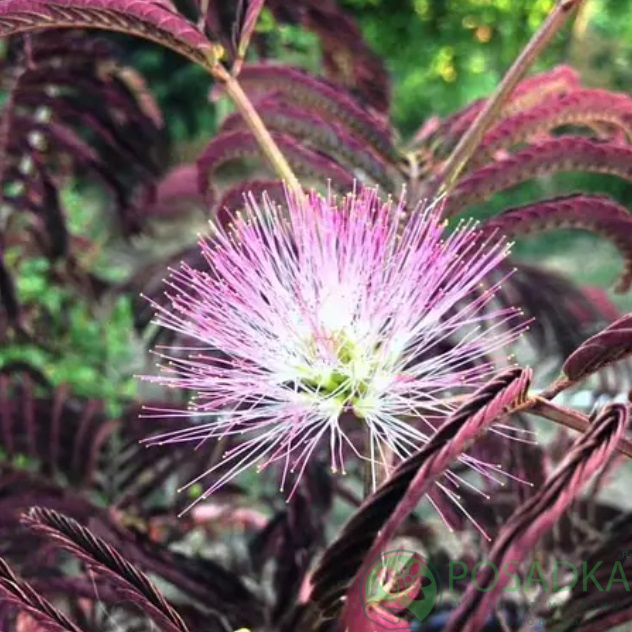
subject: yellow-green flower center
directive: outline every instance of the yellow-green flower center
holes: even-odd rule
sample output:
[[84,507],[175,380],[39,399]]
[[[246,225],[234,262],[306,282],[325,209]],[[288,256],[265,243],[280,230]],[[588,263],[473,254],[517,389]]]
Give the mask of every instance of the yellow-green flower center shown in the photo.
[[313,362],[309,367],[303,367],[302,376],[299,383],[305,390],[317,394],[321,397],[330,399],[346,409],[351,409],[359,416],[364,416],[367,406],[367,398],[377,366],[376,358],[366,357],[352,340],[342,332],[338,332],[329,338],[335,353],[336,362],[331,366],[318,362],[317,343],[313,340],[309,346]]

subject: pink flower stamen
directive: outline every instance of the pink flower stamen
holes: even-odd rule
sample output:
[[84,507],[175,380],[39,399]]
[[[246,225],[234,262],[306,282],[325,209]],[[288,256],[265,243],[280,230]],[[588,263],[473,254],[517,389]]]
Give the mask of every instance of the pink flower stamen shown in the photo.
[[[223,438],[229,442],[221,463],[197,478],[217,473],[204,498],[250,467],[281,463],[281,488],[294,473],[292,495],[308,462],[328,438],[332,471],[344,471],[345,448],[371,463],[374,474],[380,466],[389,467],[389,453],[403,459],[425,443],[440,419],[489,377],[500,354],[525,328],[516,324],[517,309],[493,307],[502,280],[482,285],[508,254],[508,245],[497,239],[482,240],[472,223],[462,223],[448,236],[437,204],[406,211],[404,202],[381,202],[375,190],[361,189],[340,200],[313,194],[299,200],[288,195],[286,208],[275,207],[265,196],[260,204],[251,197],[231,227],[215,226],[213,236],[199,241],[208,269],[198,270],[184,264],[167,280],[169,306],[155,305],[158,324],[201,343],[162,350],[163,374],[145,379],[195,393],[189,414],[195,422],[189,427],[149,439],[151,443],[198,442]],[[476,473],[491,480],[501,473],[498,467],[464,455],[461,461]],[[364,426],[364,442],[353,441],[354,432]],[[457,496],[442,485],[443,492],[456,501]],[[507,436],[512,430],[504,425],[498,431]]]

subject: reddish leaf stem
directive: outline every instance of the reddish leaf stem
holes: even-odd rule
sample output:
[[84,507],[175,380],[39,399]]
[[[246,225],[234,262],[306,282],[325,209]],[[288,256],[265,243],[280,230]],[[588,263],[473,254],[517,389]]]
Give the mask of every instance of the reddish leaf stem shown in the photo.
[[[590,428],[591,423],[588,417],[574,410],[551,402],[540,396],[536,396],[531,399],[531,404],[528,409],[528,412],[543,417],[577,431],[584,433]],[[622,438],[618,443],[617,450],[626,456],[632,459],[632,442],[626,438]]]
[[573,10],[579,7],[583,0],[560,0],[546,20],[527,45],[506,74],[495,92],[482,109],[472,125],[464,135],[445,163],[438,178],[430,185],[430,191],[425,192],[426,197],[434,197],[440,193],[449,191],[476,149],[485,133],[496,118],[518,83],[529,69],[537,56],[560,30],[570,16]]
[[222,67],[218,65],[214,70],[215,77],[221,81],[228,95],[232,99],[269,162],[279,176],[294,194],[302,195],[303,191],[299,182],[286,159],[263,122],[249,98],[242,88],[237,79]]

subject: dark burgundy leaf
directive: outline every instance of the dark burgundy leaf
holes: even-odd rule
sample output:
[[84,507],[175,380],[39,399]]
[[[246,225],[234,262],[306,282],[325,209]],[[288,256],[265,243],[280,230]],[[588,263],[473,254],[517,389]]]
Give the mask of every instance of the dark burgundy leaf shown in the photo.
[[191,24],[181,16],[169,9],[164,3],[151,0],[140,2],[133,0],[5,0],[0,6],[0,37],[5,37],[17,33],[49,28],[89,28],[111,30],[137,35],[154,41],[187,56],[193,61],[208,68],[213,67],[217,61],[214,46]]
[[583,171],[615,175],[632,182],[632,149],[626,146],[609,142],[602,142],[586,138],[563,136],[530,146],[490,165],[478,169],[464,176],[457,185],[446,203],[445,213],[449,216],[459,213],[467,206],[487,200],[496,193],[538,176],[549,175],[562,171]]
[[494,153],[501,149],[508,149],[515,145],[546,134],[558,127],[568,125],[593,128],[597,126],[597,131],[601,132],[601,128],[604,124],[624,132],[630,138],[632,134],[632,100],[627,95],[598,90],[576,90],[567,94],[555,95],[536,106],[502,121],[486,134],[468,166],[470,170],[493,159]]
[[[578,72],[569,66],[559,66],[549,71],[528,78],[519,83],[501,114],[501,121],[536,106],[549,97],[557,95],[563,95],[580,88],[580,81]],[[446,157],[485,105],[487,99],[482,99],[472,103],[459,112],[448,117],[431,128],[421,129],[416,138],[417,141],[434,148],[438,156]]]
[[104,447],[117,425],[103,415],[100,402],[71,399],[63,388],[50,393],[50,388],[45,396],[36,392],[36,387],[30,373],[17,372],[15,366],[11,373],[0,374],[0,445],[11,457],[22,453],[37,460],[39,469],[46,475],[62,475],[68,483],[81,487],[98,486],[98,469],[103,466]]
[[589,480],[607,464],[625,430],[630,415],[626,405],[614,404],[607,407],[593,419],[590,430],[576,440],[566,458],[550,476],[544,486],[515,511],[495,541],[488,559],[491,564],[481,567],[476,588],[470,584],[463,597],[462,604],[452,616],[445,632],[478,632],[487,617],[487,608],[493,605],[500,596],[502,589],[511,579],[506,573],[494,578],[491,568],[502,568],[507,562],[520,562],[529,552],[533,551],[535,545],[556,523]]
[[348,128],[351,134],[366,142],[388,161],[397,162],[399,155],[393,144],[393,132],[386,123],[366,111],[359,102],[345,92],[344,88],[319,78],[312,77],[302,69],[269,63],[270,64],[246,65],[240,75],[240,82],[249,94],[255,98],[260,95],[281,94],[284,101],[315,112],[326,120],[333,117]]
[[483,234],[496,232],[500,235],[511,237],[571,228],[590,231],[602,235],[614,243],[619,249],[624,259],[624,271],[621,277],[618,288],[621,292],[627,291],[632,283],[632,215],[623,206],[604,196],[578,194],[555,198],[507,210],[484,224]]
[[568,379],[575,381],[581,380],[598,371],[610,364],[621,360],[632,353],[632,314],[628,314],[613,323],[603,331],[590,338],[585,342],[568,358],[564,364],[563,370]]
[[426,446],[400,464],[389,479],[372,495],[367,499],[346,525],[337,540],[327,549],[313,577],[312,598],[328,616],[335,616],[344,608],[340,598],[346,593],[347,599],[344,605],[346,622],[356,618],[360,592],[357,582],[362,575],[362,569],[379,555],[400,524],[414,509],[424,494],[428,493],[436,480],[445,470],[495,419],[504,414],[507,408],[523,399],[529,384],[531,374],[528,370],[512,369],[502,374],[483,387],[449,417],[431,438]]
[[[348,132],[346,128],[334,121],[327,120],[315,113],[281,102],[275,96],[258,102],[258,113],[268,128],[308,142],[318,150],[336,158],[355,173],[365,175],[362,180],[369,178],[372,182],[379,185],[389,192],[398,193],[404,183],[400,174],[393,164],[387,162],[366,143],[360,141]],[[226,119],[221,128],[221,132],[247,128],[241,116],[237,113]]]
[[45,629],[51,632],[82,632],[81,628],[74,623],[48,601],[42,597],[31,585],[19,579],[4,560],[0,557],[0,592],[5,599],[27,613]]
[[354,95],[382,114],[387,114],[390,100],[390,80],[383,61],[369,48],[359,28],[350,15],[341,8],[338,0],[300,0],[294,3],[289,3],[282,0],[267,0],[270,8],[279,20],[297,23],[312,31],[320,38],[325,70],[330,78],[351,90]]
[[[296,173],[306,179],[313,179],[325,189],[329,183],[336,191],[347,192],[352,189],[354,180],[352,175],[332,159],[325,155],[300,144],[289,136],[273,133],[274,139]],[[205,192],[209,198],[209,205],[213,200],[212,194],[214,182],[213,176],[222,165],[248,156],[261,157],[261,149],[255,138],[249,132],[235,131],[216,136],[209,144],[198,160],[198,165],[201,190]]]
[[610,318],[605,316],[599,304],[593,302],[592,297],[587,296],[585,291],[560,274],[518,261],[513,259],[500,266],[497,272],[499,276],[512,273],[503,283],[498,295],[502,303],[507,307],[514,307],[519,305],[526,319],[530,320],[529,331],[525,334],[538,351],[549,357],[565,358],[582,342],[608,324]]
[[159,182],[144,206],[140,210],[143,217],[151,220],[168,218],[181,219],[187,216],[195,209],[205,208],[204,197],[199,189],[198,167],[194,164],[181,164],[170,169]]
[[93,571],[111,581],[124,599],[129,601],[144,611],[164,629],[169,632],[189,632],[184,622],[147,577],[122,556],[106,542],[72,519],[51,510],[40,508],[33,508],[24,519],[25,524],[38,534],[51,538],[55,545],[67,550],[81,560]]

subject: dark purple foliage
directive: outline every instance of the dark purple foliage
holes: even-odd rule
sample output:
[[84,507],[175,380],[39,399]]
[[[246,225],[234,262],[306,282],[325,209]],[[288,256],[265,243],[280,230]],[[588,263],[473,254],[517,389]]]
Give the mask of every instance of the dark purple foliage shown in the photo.
[[[374,632],[361,603],[360,584],[366,567],[398,538],[408,538],[443,572],[458,556],[443,545],[444,527],[420,516],[420,499],[425,495],[459,538],[458,558],[469,563],[542,560],[615,564],[620,550],[632,550],[631,515],[603,499],[602,491],[631,452],[628,403],[609,404],[588,414],[556,403],[555,398],[582,382],[592,398],[619,396],[631,384],[632,316],[621,316],[601,289],[579,287],[546,269],[513,261],[502,264],[491,284],[510,274],[497,298],[504,308],[519,307],[532,322],[528,338],[540,358],[554,359],[563,373],[537,394],[531,389],[538,370],[510,368],[437,419],[437,429],[424,447],[401,461],[373,494],[360,498],[361,463],[345,477],[334,476],[315,453],[290,504],[274,493],[232,484],[185,515],[179,515],[199,491],[174,492],[217,464],[220,453],[213,442],[143,447],[141,439],[173,430],[174,417],[164,419],[164,408],[183,415],[187,404],[179,399],[127,402],[119,418],[109,418],[103,402],[77,397],[66,387],[55,388],[26,362],[9,362],[0,369],[0,629],[24,632],[130,632],[157,628],[171,632],[231,632],[243,628],[259,632]],[[199,22],[188,21],[171,0],[6,0],[0,4],[0,35],[9,38],[1,69],[7,97],[0,115],[0,177],[7,216],[0,237],[0,339],[29,338],[30,313],[17,299],[14,275],[1,255],[18,246],[26,257],[42,253],[61,268],[55,279],[74,283],[94,299],[110,293],[132,299],[135,327],[149,343],[189,344],[185,336],[150,331],[153,309],[139,294],[160,303],[166,269],[183,260],[196,269],[205,264],[199,248],[181,242],[167,254],[157,236],[155,259],[135,262],[133,274],[117,285],[98,280],[78,263],[78,243],[69,233],[60,193],[67,182],[95,181],[104,189],[115,216],[113,236],[152,238],[154,228],[186,224],[197,213],[228,226],[248,192],[283,201],[283,183],[264,157],[257,135],[239,113],[228,116],[195,160],[172,165],[162,114],[139,73],[121,64],[114,44],[87,32],[90,28],[140,36],[170,48],[205,68],[216,80],[213,95],[240,84],[301,184],[345,194],[358,182],[396,196],[406,185],[410,207],[436,186],[451,153],[488,103],[483,99],[443,119],[432,117],[406,145],[389,123],[389,79],[383,63],[366,45],[355,22],[332,0],[270,0],[265,4],[279,22],[302,24],[321,40],[326,78],[268,61],[246,62],[247,47],[265,53],[265,36],[255,29],[263,0],[190,0]],[[597,172],[632,180],[631,99],[626,95],[583,88],[575,70],[562,66],[520,82],[486,133],[443,204],[446,217],[465,214],[472,206],[523,182],[562,171]],[[578,618],[573,631],[596,632],[632,622],[632,598],[620,586],[608,594],[570,588],[563,604],[531,603],[521,595],[508,604],[498,586],[486,592],[458,589],[466,604],[449,603],[427,624],[437,630],[489,631],[487,608],[500,603],[514,632],[535,616],[552,626],[567,617]],[[626,292],[632,283],[632,222],[629,210],[605,196],[576,193],[511,207],[482,223],[480,235],[486,240],[570,228],[594,232],[615,243],[625,262],[618,289]],[[453,474],[465,475],[457,458],[464,453],[509,474],[505,483],[483,476],[476,489],[454,483]],[[534,414],[559,425],[549,445],[531,443]],[[508,424],[526,440],[508,443],[504,434]],[[335,529],[341,508],[348,519],[337,534]],[[449,500],[448,484],[458,490],[458,505]],[[227,447],[240,446],[240,436],[226,438]],[[446,337],[437,347],[452,349],[455,341]],[[603,569],[594,578],[607,582]]]

